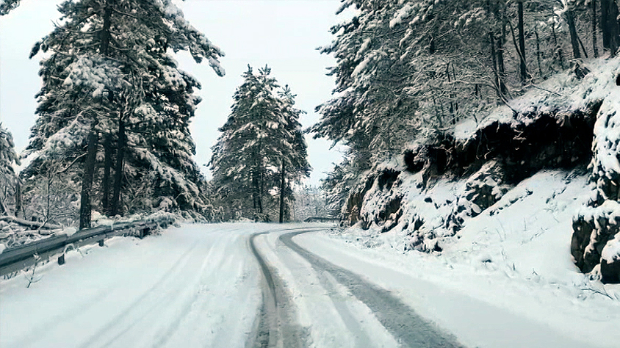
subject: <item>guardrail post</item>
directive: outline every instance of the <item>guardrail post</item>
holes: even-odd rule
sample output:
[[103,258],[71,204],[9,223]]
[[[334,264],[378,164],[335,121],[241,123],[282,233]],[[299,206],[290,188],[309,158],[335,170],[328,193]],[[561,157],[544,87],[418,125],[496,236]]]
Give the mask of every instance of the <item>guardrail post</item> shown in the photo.
[[64,253],[58,257],[58,264],[61,265],[65,264],[65,255]]

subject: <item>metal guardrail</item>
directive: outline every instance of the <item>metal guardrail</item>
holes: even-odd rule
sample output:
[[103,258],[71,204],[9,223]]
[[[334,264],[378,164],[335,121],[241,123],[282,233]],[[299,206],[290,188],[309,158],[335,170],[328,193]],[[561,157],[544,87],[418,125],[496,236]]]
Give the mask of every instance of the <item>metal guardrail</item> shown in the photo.
[[[156,219],[139,220],[137,221],[114,224],[109,226],[99,226],[94,228],[81,230],[70,236],[64,235],[59,235],[23,245],[13,248],[5,249],[0,255],[0,276],[6,275],[30,266],[41,260],[49,259],[51,256],[62,252],[59,262],[60,264],[64,263],[64,252],[67,246],[71,245],[75,248],[80,246],[97,243],[103,246],[103,240],[110,237],[133,231],[137,232],[140,239],[158,227],[166,228],[176,220],[171,217],[164,217]],[[35,260],[35,255],[39,255],[39,259]]]
[[331,217],[309,217],[305,219],[304,222],[332,222],[330,221],[336,222],[341,220],[339,218]]

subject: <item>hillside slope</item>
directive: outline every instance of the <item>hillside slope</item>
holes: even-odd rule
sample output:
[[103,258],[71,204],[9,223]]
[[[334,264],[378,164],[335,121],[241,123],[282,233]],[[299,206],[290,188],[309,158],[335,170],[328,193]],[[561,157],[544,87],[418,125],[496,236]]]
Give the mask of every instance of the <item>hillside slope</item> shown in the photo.
[[[483,118],[478,115],[455,126],[452,130],[413,144],[405,150],[402,157],[385,162],[366,174],[366,186],[350,195],[345,213],[354,226],[350,231],[366,246],[388,243],[399,251],[414,250],[433,253],[450,264],[468,265],[520,277],[527,283],[545,281],[549,284],[564,284],[575,298],[597,296],[620,302],[620,287],[599,284],[620,282],[620,206],[619,201],[620,171],[618,148],[620,141],[620,87],[615,84],[620,71],[620,59],[592,59],[568,71],[557,75],[506,105],[497,108]],[[601,287],[601,293],[592,287]]]

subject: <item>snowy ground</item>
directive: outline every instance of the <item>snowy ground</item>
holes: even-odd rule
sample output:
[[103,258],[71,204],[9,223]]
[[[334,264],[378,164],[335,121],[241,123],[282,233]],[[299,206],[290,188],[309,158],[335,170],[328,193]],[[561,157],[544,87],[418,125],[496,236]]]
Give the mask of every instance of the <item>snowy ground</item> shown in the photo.
[[[106,242],[106,247],[93,246],[68,254],[66,265],[46,264],[36,269],[35,276],[39,281],[30,285],[23,275],[0,282],[0,347],[160,347],[238,347],[258,345],[265,339],[263,333],[276,337],[277,346],[350,347],[384,347],[413,346],[416,339],[435,340],[429,347],[458,345],[453,338],[467,347],[615,347],[620,340],[620,301],[588,291],[581,291],[562,273],[551,279],[544,270],[571,272],[569,261],[537,269],[538,278],[530,274],[526,257],[508,247],[513,237],[507,235],[500,244],[505,250],[505,260],[490,245],[497,243],[489,233],[488,246],[478,245],[492,262],[480,261],[481,252],[464,248],[471,243],[466,234],[440,257],[412,252],[404,254],[390,240],[390,234],[375,238],[374,248],[368,248],[368,238],[328,230],[324,224],[275,225],[271,224],[213,224],[209,225],[186,225],[143,240],[117,237]],[[525,260],[511,272],[503,267],[512,260]],[[325,230],[295,235],[301,228],[318,227]],[[584,280],[574,271],[574,282]],[[613,298],[618,288],[606,290]],[[263,278],[264,273],[271,279],[271,285]],[[550,255],[556,254],[550,241]]]
[[[599,347],[619,347],[620,338],[620,285],[602,284],[595,276],[581,274],[573,262],[570,252],[573,216],[587,201],[591,193],[586,177],[563,171],[542,171],[519,184],[479,216],[465,221],[464,228],[455,236],[442,241],[443,252],[430,254],[414,252],[403,253],[407,239],[400,231],[384,233],[352,229],[313,236],[300,236],[298,241],[320,255],[330,255],[330,260],[344,267],[356,267],[376,283],[400,293],[402,297],[411,301],[410,305],[422,314],[454,333],[465,345],[495,347],[564,347],[568,346]],[[441,180],[426,193],[439,203],[444,197],[452,200],[466,182]],[[447,213],[438,210],[420,212],[425,219],[432,220],[433,213],[439,217]],[[415,279],[416,283],[405,283],[403,279]]]

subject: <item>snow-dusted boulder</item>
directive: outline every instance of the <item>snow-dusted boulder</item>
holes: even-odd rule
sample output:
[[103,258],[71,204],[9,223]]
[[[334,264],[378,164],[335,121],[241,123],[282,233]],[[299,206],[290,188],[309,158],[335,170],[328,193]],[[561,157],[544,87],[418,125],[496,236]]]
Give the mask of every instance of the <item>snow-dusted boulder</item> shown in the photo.
[[373,225],[381,228],[382,232],[389,231],[397,225],[403,213],[401,205],[403,197],[399,189],[401,182],[399,178],[401,171],[390,168],[379,170],[379,172],[371,187],[364,195],[366,198],[360,211],[360,215],[366,229]]
[[620,234],[616,234],[614,239],[607,242],[601,253],[601,265],[600,269],[602,277],[602,282],[615,283],[620,283]]
[[[601,264],[601,271],[604,281],[615,282],[620,282],[617,271],[619,267],[617,258],[609,251],[603,268],[602,259],[603,250],[616,250],[611,246],[607,249],[607,243],[613,243],[620,231],[620,158],[620,88],[616,87],[605,100],[600,108],[594,128],[593,157],[588,168],[591,170],[592,196],[588,206],[578,213],[573,222],[573,233],[571,245],[571,251],[575,262],[582,272],[590,272],[596,265]],[[606,270],[604,275],[602,268]]]
[[446,223],[446,227],[456,232],[461,229],[466,219],[475,217],[498,201],[508,190],[509,186],[505,184],[505,177],[503,168],[499,162],[495,161],[490,161],[483,165],[481,169],[469,178],[466,183],[464,192],[459,196],[452,212],[448,218]]
[[571,244],[571,252],[575,263],[584,274],[592,271],[594,267],[600,263],[602,252],[608,242],[616,236],[620,230],[620,203],[610,200],[598,207],[583,207],[573,221],[573,234]]

